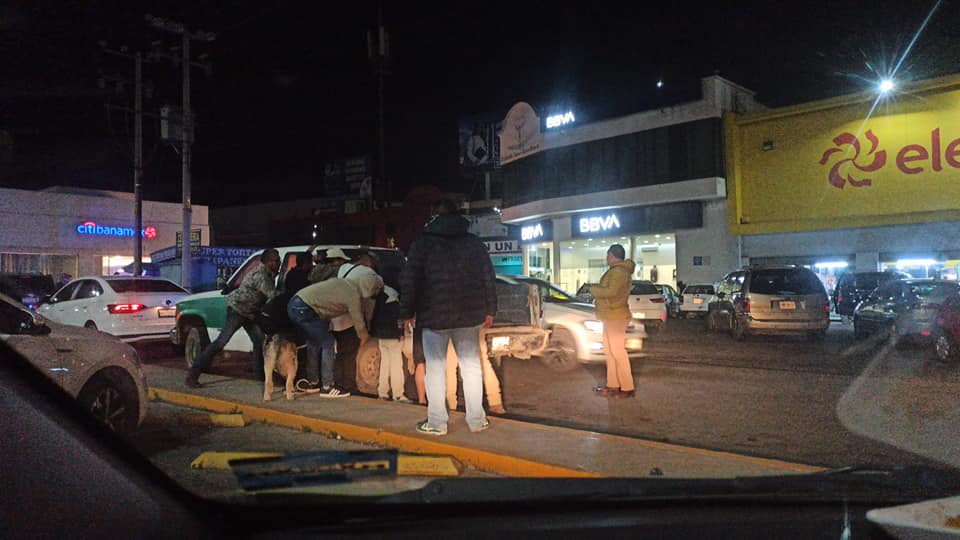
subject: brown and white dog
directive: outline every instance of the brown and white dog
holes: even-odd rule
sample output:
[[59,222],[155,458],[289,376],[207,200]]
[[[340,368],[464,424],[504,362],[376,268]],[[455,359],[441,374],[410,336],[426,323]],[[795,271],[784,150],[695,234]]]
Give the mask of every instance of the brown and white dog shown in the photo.
[[295,390],[294,383],[298,368],[297,346],[290,336],[281,332],[267,337],[264,347],[264,371],[265,379],[263,401],[270,401],[274,389],[273,374],[274,370],[286,379],[285,388],[286,400],[295,400],[294,394]]

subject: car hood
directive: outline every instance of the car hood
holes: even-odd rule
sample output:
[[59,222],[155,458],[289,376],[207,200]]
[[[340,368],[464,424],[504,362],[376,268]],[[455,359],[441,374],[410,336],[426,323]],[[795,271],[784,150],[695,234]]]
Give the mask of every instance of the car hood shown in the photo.
[[178,298],[176,302],[177,304],[194,300],[213,298],[217,297],[224,296],[220,290],[215,290],[192,294]]
[[543,302],[543,309],[546,316],[548,316],[552,313],[574,314],[584,316],[585,319],[590,318],[595,318],[595,306],[591,304],[576,302]]

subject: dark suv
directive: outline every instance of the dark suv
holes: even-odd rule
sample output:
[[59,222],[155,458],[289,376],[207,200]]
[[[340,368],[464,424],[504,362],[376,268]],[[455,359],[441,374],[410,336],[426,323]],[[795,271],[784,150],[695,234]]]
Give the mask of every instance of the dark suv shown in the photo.
[[853,317],[856,306],[874,290],[890,281],[900,279],[908,279],[912,277],[906,273],[895,271],[886,271],[884,272],[868,272],[846,273],[841,275],[833,292],[832,300],[836,314]]
[[36,273],[5,273],[0,273],[0,292],[20,302],[31,310],[35,309],[44,297],[52,294],[57,290],[52,276]]

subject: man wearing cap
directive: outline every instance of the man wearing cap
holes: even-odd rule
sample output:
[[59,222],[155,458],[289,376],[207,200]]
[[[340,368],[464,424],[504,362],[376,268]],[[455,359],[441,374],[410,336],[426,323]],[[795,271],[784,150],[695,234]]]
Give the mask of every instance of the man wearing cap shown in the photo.
[[[362,343],[354,319],[344,314],[331,320],[331,326],[336,342],[336,354],[334,364],[334,383],[343,392],[358,392],[356,381],[356,359]],[[383,287],[383,279],[375,272],[376,260],[370,253],[362,253],[354,261],[341,264],[338,269],[337,277],[356,284],[361,294],[361,303],[365,323],[371,320],[377,296]]]
[[349,261],[350,259],[342,249],[334,247],[327,250],[310,272],[308,276],[308,282],[315,283],[336,276],[340,266]]

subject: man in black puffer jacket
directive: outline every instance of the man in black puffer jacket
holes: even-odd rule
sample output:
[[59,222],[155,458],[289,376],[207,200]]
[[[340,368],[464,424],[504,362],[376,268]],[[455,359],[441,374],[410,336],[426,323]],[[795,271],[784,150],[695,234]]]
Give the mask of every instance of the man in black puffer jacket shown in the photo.
[[446,361],[448,345],[451,340],[457,353],[464,390],[467,423],[471,432],[479,432],[490,426],[482,406],[483,389],[479,351],[480,328],[491,326],[497,308],[496,279],[486,246],[475,235],[468,233],[469,222],[460,216],[453,201],[443,200],[435,205],[433,219],[428,223],[422,236],[411,246],[401,280],[401,316],[422,329],[422,342],[426,363],[426,388],[429,417],[416,428],[421,434],[442,435],[447,433],[448,412],[445,405],[446,387]]

